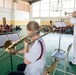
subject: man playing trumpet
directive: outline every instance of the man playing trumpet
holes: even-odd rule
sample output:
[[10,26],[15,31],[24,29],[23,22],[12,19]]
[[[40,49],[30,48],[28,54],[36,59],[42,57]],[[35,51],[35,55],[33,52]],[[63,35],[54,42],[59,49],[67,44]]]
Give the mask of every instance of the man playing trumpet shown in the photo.
[[76,65],[76,12],[75,10],[72,14],[72,17],[70,21],[73,25],[74,23],[74,37],[73,41],[74,53],[74,59],[69,63],[72,64]]

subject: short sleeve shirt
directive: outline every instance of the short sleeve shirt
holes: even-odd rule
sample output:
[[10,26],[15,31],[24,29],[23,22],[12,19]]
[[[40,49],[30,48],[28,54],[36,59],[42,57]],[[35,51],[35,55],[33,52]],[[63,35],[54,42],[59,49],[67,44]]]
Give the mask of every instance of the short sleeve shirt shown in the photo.
[[30,49],[28,53],[26,53],[25,58],[27,59],[32,63],[28,64],[27,65],[27,66],[24,72],[25,74],[26,75],[43,75],[43,71],[46,64],[46,59],[45,48],[46,50],[45,45],[43,39],[38,39],[42,42],[43,46],[43,53],[41,59],[37,60],[39,57],[41,53],[41,49],[40,42],[39,43],[37,39]]

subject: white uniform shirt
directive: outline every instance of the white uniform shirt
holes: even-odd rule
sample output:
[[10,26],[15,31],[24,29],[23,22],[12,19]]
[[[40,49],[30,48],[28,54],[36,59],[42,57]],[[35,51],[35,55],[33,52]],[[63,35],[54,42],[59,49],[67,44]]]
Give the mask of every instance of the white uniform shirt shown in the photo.
[[70,21],[73,25],[74,23],[74,35],[76,35],[76,18],[74,17],[72,17]]
[[73,42],[74,54],[74,59],[72,61],[73,64],[76,64],[76,17],[72,17],[70,21],[73,25],[74,23],[74,37]]
[[41,59],[37,60],[40,56],[41,54],[41,45],[39,41],[37,39],[30,49],[28,53],[27,52],[25,56],[26,58],[27,59],[32,63],[28,64],[27,65],[27,66],[24,72],[25,75],[43,75],[45,64],[46,66],[46,56],[45,52],[46,54],[45,49],[46,49],[45,46],[43,39],[38,39],[42,42],[43,46],[43,53]]

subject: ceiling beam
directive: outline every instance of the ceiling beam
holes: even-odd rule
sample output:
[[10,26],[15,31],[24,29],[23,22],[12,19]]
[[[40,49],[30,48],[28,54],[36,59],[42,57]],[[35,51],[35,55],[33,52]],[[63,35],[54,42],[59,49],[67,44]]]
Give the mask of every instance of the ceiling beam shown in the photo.
[[42,0],[22,0],[20,1],[29,2],[27,3],[31,4]]
[[30,2],[30,4],[37,2],[42,0],[33,0],[28,2]]

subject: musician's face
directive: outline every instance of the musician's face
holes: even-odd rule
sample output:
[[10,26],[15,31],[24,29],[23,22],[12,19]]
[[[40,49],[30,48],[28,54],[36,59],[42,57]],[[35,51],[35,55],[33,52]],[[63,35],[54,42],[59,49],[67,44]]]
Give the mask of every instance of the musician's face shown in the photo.
[[28,35],[29,35],[33,32],[32,31],[27,30]]
[[73,17],[76,17],[76,12],[75,10],[72,14]]
[[[34,34],[36,35],[31,36],[31,39],[34,40],[38,38],[38,35]],[[27,30],[28,35],[32,34],[34,32],[32,31]]]

